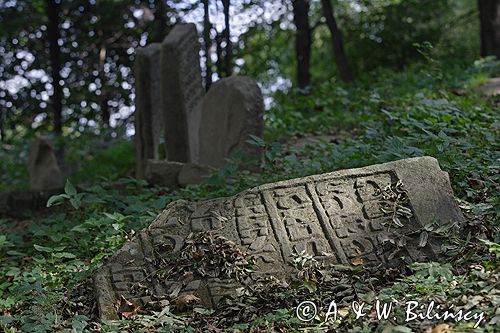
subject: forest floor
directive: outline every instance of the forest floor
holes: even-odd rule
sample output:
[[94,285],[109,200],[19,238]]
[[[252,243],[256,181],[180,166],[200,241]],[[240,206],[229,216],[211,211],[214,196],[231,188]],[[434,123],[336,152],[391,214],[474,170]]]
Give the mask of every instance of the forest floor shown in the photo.
[[[479,62],[469,67],[430,68],[424,65],[401,73],[384,71],[359,79],[357,83],[344,86],[334,82],[323,83],[307,96],[292,92],[274,97],[276,104],[266,115],[266,136],[253,142],[265,149],[265,160],[260,174],[238,172],[239,165],[248,162],[236,155],[227,167],[214,173],[205,184],[175,190],[151,186],[126,176],[133,168],[133,147],[130,141],[120,141],[100,152],[90,152],[93,138],[83,140],[67,155],[76,159],[85,156],[81,171],[72,177],[65,190],[66,197],[42,214],[0,219],[0,327],[6,332],[154,332],[325,332],[335,330],[341,332],[496,332],[500,324],[500,222],[500,173],[498,96],[485,97],[474,90],[491,76],[500,74],[498,64]],[[137,231],[146,226],[171,201],[181,199],[196,201],[235,194],[242,190],[264,183],[423,155],[436,156],[442,169],[449,173],[455,195],[467,220],[459,235],[447,234],[446,230],[431,230],[444,238],[440,263],[418,263],[393,269],[375,270],[363,266],[327,268],[307,257],[298,258],[297,274],[286,283],[277,280],[258,283],[235,298],[227,298],[217,311],[189,305],[187,301],[163,299],[146,309],[129,308],[123,320],[99,322],[91,280],[93,272]],[[445,308],[478,314],[473,320],[426,318],[405,321],[404,306],[409,300],[428,305],[433,301]],[[27,144],[21,144],[2,157],[5,162],[0,189],[23,187],[27,182],[21,167]],[[310,323],[299,322],[295,312],[298,303],[307,299],[327,308],[334,299],[338,307],[337,317],[325,321],[324,313]],[[374,306],[376,300],[393,303],[395,318],[379,319]],[[357,319],[350,306],[354,301],[366,303],[366,316]]]

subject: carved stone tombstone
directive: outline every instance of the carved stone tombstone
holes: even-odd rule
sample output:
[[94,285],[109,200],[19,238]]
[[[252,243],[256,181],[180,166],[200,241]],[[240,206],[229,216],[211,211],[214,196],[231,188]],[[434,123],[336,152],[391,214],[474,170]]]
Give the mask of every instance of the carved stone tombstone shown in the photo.
[[179,162],[198,162],[199,136],[199,130],[201,118],[201,104],[204,93],[199,58],[200,46],[195,24],[177,24],[162,43],[161,60],[161,91],[165,129],[166,151],[167,160]]
[[135,136],[136,156],[136,177],[143,178],[145,175],[146,164],[148,159],[158,159],[160,142],[164,131],[164,125],[161,104],[160,73],[159,69],[160,65],[160,55],[161,47],[159,43],[155,43],[146,47],[138,49],[134,66],[136,86]]
[[244,191],[232,197],[216,199],[197,203],[178,201],[172,203],[146,228],[138,233],[135,238],[124,245],[97,273],[94,280],[101,317],[109,319],[118,317],[113,305],[121,295],[139,305],[149,302],[153,296],[167,296],[177,293],[195,293],[206,306],[216,306],[221,297],[234,291],[242,283],[218,276],[194,276],[188,282],[161,277],[157,272],[171,268],[161,258],[180,256],[187,245],[184,241],[190,233],[209,231],[232,240],[238,247],[254,256],[258,269],[255,276],[271,275],[284,279],[292,273],[293,252],[306,251],[317,259],[332,263],[392,266],[418,260],[435,259],[440,245],[430,234],[427,238],[423,227],[428,224],[460,223],[464,218],[454,200],[447,173],[440,170],[436,159],[429,157],[419,157],[356,169],[344,170],[264,185]]
[[64,177],[58,165],[56,157],[52,146],[46,138],[36,138],[31,144],[30,149],[28,166],[29,170],[31,189],[39,191],[50,190],[63,188],[64,184]]
[[223,167],[226,163],[225,159],[238,150],[248,156],[255,156],[259,161],[262,152],[260,148],[247,143],[251,135],[262,137],[263,133],[263,122],[264,106],[263,99],[260,89],[255,81],[248,77],[240,76],[233,76],[217,81],[210,89],[203,100],[202,117],[200,132],[200,163],[218,168]]

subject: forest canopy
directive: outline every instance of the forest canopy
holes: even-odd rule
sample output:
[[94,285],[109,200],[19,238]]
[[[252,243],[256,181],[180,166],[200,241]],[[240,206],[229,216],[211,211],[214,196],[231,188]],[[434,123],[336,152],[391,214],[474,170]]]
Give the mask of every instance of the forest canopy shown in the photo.
[[[0,137],[3,142],[11,142],[30,133],[50,131],[72,137],[88,132],[93,133],[105,131],[110,128],[116,135],[123,135],[126,128],[131,135],[134,106],[134,77],[132,69],[136,49],[152,42],[161,41],[175,24],[181,22],[196,22],[200,33],[204,33],[203,68],[206,84],[232,72],[249,75],[259,81],[269,97],[276,91],[285,91],[298,85],[313,87],[326,80],[341,80],[340,69],[332,51],[331,35],[323,6],[327,1],[233,1],[228,16],[230,29],[225,28],[224,1],[35,1],[2,1],[0,23],[1,36],[0,89],[1,104]],[[445,58],[456,64],[470,62],[479,55],[479,18],[476,4],[472,1],[418,0],[347,1],[333,1],[334,17],[342,37],[345,61],[350,77],[359,77],[380,68],[392,68],[402,70],[416,62],[425,61],[425,57]],[[300,20],[300,14],[294,16],[294,6],[299,8],[301,2],[306,4],[307,29],[310,39],[302,49],[310,59],[304,70],[310,78],[299,84],[297,77],[294,37],[297,30],[295,20]],[[207,63],[205,56],[207,49],[211,57]]]
[[[500,322],[500,148],[500,0],[0,0],[0,330],[7,332],[357,332],[407,333],[497,332]],[[461,319],[423,316],[405,321],[404,305],[427,305],[460,312]],[[379,318],[375,303],[394,304],[390,317]],[[321,307],[310,319],[301,317],[312,308],[299,308],[303,304]],[[260,264],[279,272],[282,276],[260,275]],[[210,290],[231,290],[217,303]],[[366,303],[365,314],[358,318],[351,307]],[[473,320],[463,320],[463,313],[474,314]],[[328,317],[329,303],[336,315]]]

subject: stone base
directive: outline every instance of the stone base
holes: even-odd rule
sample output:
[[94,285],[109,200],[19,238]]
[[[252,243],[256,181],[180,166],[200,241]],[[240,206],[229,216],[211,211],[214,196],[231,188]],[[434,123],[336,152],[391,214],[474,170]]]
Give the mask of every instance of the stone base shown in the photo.
[[41,211],[46,209],[46,203],[50,197],[64,192],[63,188],[54,190],[42,191],[31,190],[25,191],[16,191],[0,193],[0,216],[21,217],[29,216],[32,212]]
[[192,184],[201,184],[204,180],[215,169],[208,167],[192,163],[172,162],[174,161],[156,160],[151,159],[147,161],[146,172],[146,179],[149,183],[161,186],[171,187],[184,186]]

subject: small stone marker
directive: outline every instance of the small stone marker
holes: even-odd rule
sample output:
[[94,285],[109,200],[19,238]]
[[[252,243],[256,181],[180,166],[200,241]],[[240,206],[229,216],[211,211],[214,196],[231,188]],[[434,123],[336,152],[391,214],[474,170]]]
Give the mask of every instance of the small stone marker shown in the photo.
[[136,177],[141,178],[145,177],[145,170],[148,159],[158,159],[160,142],[164,131],[164,125],[161,104],[160,73],[160,55],[161,47],[159,43],[155,43],[146,47],[138,49],[134,66],[136,86],[135,136],[136,156]]
[[166,155],[168,161],[198,163],[199,131],[201,119],[201,104],[204,93],[199,57],[200,47],[197,31],[194,24],[177,24],[162,43],[161,60],[161,91],[165,126]]
[[391,266],[418,260],[435,259],[440,244],[422,228],[428,224],[460,223],[464,219],[454,200],[447,173],[440,170],[436,158],[420,157],[361,168],[340,171],[263,185],[242,192],[232,197],[193,203],[181,200],[172,203],[146,228],[138,233],[135,238],[124,245],[95,275],[95,285],[100,313],[103,319],[118,318],[114,305],[121,295],[139,305],[149,302],[153,295],[164,296],[181,293],[195,293],[205,306],[216,306],[221,297],[235,291],[241,284],[230,278],[193,276],[189,281],[172,280],[155,274],[160,270],[169,268],[163,258],[179,256],[185,245],[184,241],[190,233],[210,231],[215,235],[221,235],[233,241],[241,249],[255,256],[258,269],[255,276],[270,274],[283,279],[291,274],[293,253],[305,251],[318,259],[333,263]]
[[496,77],[498,78],[493,78],[489,79],[486,83],[477,88],[477,91],[487,96],[496,96],[500,95],[500,77]]
[[263,133],[263,122],[264,106],[263,99],[260,89],[255,81],[248,77],[242,76],[232,76],[218,81],[212,86],[203,100],[202,117],[200,132],[200,163],[217,168],[225,166],[227,158],[237,150],[248,156],[256,156],[259,162],[262,152],[260,148],[247,143],[251,135],[262,137]]
[[34,190],[41,191],[57,189],[62,189],[64,186],[64,177],[58,165],[56,157],[53,148],[46,138],[38,138],[31,142],[28,166],[29,170],[31,188]]

